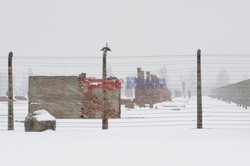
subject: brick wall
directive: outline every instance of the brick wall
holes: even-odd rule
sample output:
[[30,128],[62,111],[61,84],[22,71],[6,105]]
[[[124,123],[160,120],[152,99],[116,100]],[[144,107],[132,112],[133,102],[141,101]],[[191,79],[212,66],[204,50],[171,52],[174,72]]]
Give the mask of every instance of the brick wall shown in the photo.
[[[94,86],[96,85],[93,85],[93,89],[87,86],[86,74],[81,74],[79,77],[79,87],[80,95],[81,109],[81,113],[84,118],[101,118],[102,116],[102,110],[103,98],[102,89],[98,88],[97,90]],[[108,89],[107,90],[108,111],[109,113],[108,117],[111,118],[120,118],[120,111],[121,113],[120,106],[120,99],[121,91],[120,87],[122,83],[118,82],[117,78],[108,78],[107,81],[110,84],[114,85],[114,88]],[[90,80],[93,84],[98,83],[98,81],[94,80]]]
[[[152,81],[158,79],[157,75],[152,74],[151,75],[149,71],[146,72],[146,78],[145,80],[144,71],[141,70],[141,68],[137,68],[137,77],[136,81],[135,98],[135,104],[141,107],[144,107],[146,103],[147,104],[153,104],[162,102],[167,101],[171,101],[171,93],[167,88],[165,81],[158,86],[162,86],[162,88],[155,88],[157,84]],[[145,81],[142,83],[143,79]]]

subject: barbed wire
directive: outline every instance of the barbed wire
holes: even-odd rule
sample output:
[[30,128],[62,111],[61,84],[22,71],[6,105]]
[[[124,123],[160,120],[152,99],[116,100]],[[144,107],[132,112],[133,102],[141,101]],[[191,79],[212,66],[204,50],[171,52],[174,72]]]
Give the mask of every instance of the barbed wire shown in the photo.
[[[181,77],[186,77],[182,80],[186,81],[187,88],[192,86],[196,88],[196,76],[192,77],[191,73],[196,74],[196,54],[184,54],[182,55],[157,55],[127,56],[108,56],[108,66],[114,67],[119,70],[111,71],[116,75],[122,76],[137,75],[136,68],[132,71],[132,67],[141,67],[143,71],[148,71],[143,69],[151,66],[154,70],[149,71],[154,74],[159,74],[160,70],[155,69],[156,66],[166,65],[168,76],[172,82],[166,86],[172,86],[181,87],[175,82],[179,81],[181,85]],[[157,112],[154,112],[148,108],[140,108],[139,111],[122,109],[121,119],[110,119],[109,123],[111,128],[125,128],[132,127],[136,128],[143,127],[166,127],[179,126],[196,128],[197,117],[196,106],[189,106],[187,103],[184,108],[180,105],[176,104],[175,108],[179,110],[172,110],[166,107],[157,105]],[[14,83],[23,83],[28,86],[28,77],[24,80],[19,80],[25,78],[20,73],[26,76],[32,75],[26,71],[23,71],[23,67],[39,68],[40,72],[35,73],[34,75],[54,75],[61,72],[56,70],[59,68],[78,68],[82,71],[86,71],[87,75],[101,76],[101,73],[94,73],[93,68],[102,67],[102,55],[98,56],[49,56],[13,56],[13,65]],[[237,82],[244,79],[242,76],[249,73],[250,69],[248,65],[250,61],[250,54],[202,54],[202,82],[203,92],[207,93],[218,86],[217,78],[219,70],[225,67],[228,71],[228,75],[234,78],[230,78],[230,82]],[[203,105],[203,121],[204,128],[214,128],[211,126],[231,126],[250,127],[250,110],[242,107],[236,107],[236,102],[231,102],[231,105],[213,105],[213,100],[211,103],[207,102]],[[57,128],[68,128],[72,129],[79,128],[101,128],[101,120],[91,119],[78,119],[72,122],[61,120],[57,120]],[[21,108],[14,105],[14,119],[23,121],[28,112],[27,107]],[[7,108],[2,107],[0,112],[5,112],[6,114],[0,114],[0,128],[7,126]],[[0,56],[0,67],[5,67],[7,72],[7,61],[8,56]],[[19,90],[27,94],[28,90],[19,85],[14,85],[14,90]],[[7,80],[3,81],[9,74],[3,71],[0,76],[1,82],[7,82]],[[15,122],[15,126],[23,127],[23,123]],[[239,97],[237,93],[232,93],[229,97]],[[241,86],[244,92],[250,92],[250,90]],[[44,67],[51,70],[47,73],[43,71]],[[53,97],[53,99],[61,99],[66,97]],[[189,76],[195,82],[189,82]],[[221,78],[220,81],[225,81],[229,79]],[[250,98],[249,96],[245,96],[245,99]],[[42,98],[45,99],[52,99],[50,98]],[[184,112],[182,108],[186,109]],[[95,62],[98,60],[100,63]],[[120,62],[114,62],[116,60]]]
[[[195,53],[185,54],[155,54],[147,55],[143,54],[139,55],[125,55],[115,56],[114,54],[111,56],[109,57],[116,58],[152,58],[152,57],[155,58],[159,57],[160,58],[168,58],[172,56],[174,57],[179,56],[192,56],[196,57],[197,56],[196,51]],[[79,55],[61,56],[42,56],[36,55],[28,56],[13,56],[16,58],[21,58],[19,59],[28,58],[43,58],[47,59],[56,58],[76,59],[81,58],[102,58],[102,54],[98,55],[87,55],[89,56],[83,55]],[[223,56],[250,56],[250,53],[219,53],[221,54],[215,53],[204,53],[200,54],[203,56],[207,56],[209,57],[214,56],[218,57]],[[0,58],[4,58],[8,57],[8,54],[4,55],[1,55]],[[15,55],[15,53],[13,54]]]

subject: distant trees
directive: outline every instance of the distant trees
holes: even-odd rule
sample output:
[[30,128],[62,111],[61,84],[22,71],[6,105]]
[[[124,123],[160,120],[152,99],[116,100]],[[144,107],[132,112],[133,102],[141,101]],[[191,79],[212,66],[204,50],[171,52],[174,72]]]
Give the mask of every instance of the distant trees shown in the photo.
[[6,92],[8,88],[7,83],[8,79],[7,78],[7,74],[5,73],[0,73],[0,96],[5,96],[6,94]]
[[222,87],[220,86],[228,85],[230,82],[230,80],[227,70],[223,68],[223,69],[220,70],[218,75],[217,78],[217,87]]
[[32,76],[33,75],[33,71],[32,68],[29,67],[28,70],[28,76]]
[[107,77],[112,76],[113,76],[113,71],[111,66],[109,66],[107,72]]
[[242,78],[242,80],[246,80],[250,78],[249,77],[248,74],[245,74]]
[[169,79],[167,75],[167,69],[165,65],[165,63],[160,69],[159,71],[159,75],[161,79],[165,79],[165,82],[168,87]]
[[22,74],[22,78],[20,78],[19,83],[16,87],[14,87],[18,89],[18,93],[15,95],[27,96],[28,94],[28,84],[29,76],[33,76],[34,75],[33,72],[32,68],[29,67],[27,71],[28,72],[23,72]]
[[187,84],[187,88],[189,91],[191,96],[191,94],[196,94],[197,92],[197,71],[194,69],[190,71],[188,75]]

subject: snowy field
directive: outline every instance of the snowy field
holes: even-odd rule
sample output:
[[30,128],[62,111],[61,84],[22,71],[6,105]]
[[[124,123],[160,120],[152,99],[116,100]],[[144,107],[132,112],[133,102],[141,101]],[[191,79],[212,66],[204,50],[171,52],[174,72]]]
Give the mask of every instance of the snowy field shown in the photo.
[[[169,102],[161,103],[154,105],[154,109],[150,109],[149,107],[141,108],[129,109],[122,107],[122,115],[121,119],[113,119],[109,120],[109,124],[110,128],[114,129],[125,128],[172,128],[170,127],[187,128],[192,129],[196,128],[196,120],[197,116],[196,109],[196,98],[187,99],[179,98],[174,98],[173,102]],[[228,103],[207,97],[203,97],[203,123],[204,128],[211,129],[228,128],[236,128],[245,129],[250,128],[250,108],[246,109],[239,107],[234,103]],[[66,130],[101,129],[101,120],[85,119],[72,120],[66,119],[57,119],[57,130]],[[24,131],[24,126],[22,122],[27,115],[28,105],[26,101],[25,102],[14,102],[14,109],[15,129],[16,130]],[[0,102],[0,130],[7,130],[7,102]]]
[[101,120],[57,120],[57,132],[49,131],[41,133],[25,133],[22,122],[27,114],[27,102],[15,102],[15,121],[15,131],[7,131],[7,103],[0,103],[0,162],[2,166],[43,165],[129,165],[157,165],[206,166],[212,166],[216,165],[225,166],[242,165],[250,166],[250,160],[249,156],[250,142],[250,109],[245,109],[237,106],[233,103],[228,103],[207,97],[203,97],[204,130],[200,130],[196,129],[196,98],[187,99],[177,98],[172,102],[161,103],[154,106],[154,109],[144,108],[140,108],[130,109],[122,108],[122,118],[110,120],[110,129],[107,131],[101,131]]

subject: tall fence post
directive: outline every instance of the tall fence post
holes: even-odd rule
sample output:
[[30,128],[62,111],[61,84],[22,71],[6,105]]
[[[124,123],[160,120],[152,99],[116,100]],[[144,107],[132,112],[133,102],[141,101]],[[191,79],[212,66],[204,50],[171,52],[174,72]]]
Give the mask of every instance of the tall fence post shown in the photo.
[[198,129],[202,129],[202,95],[201,80],[201,52],[200,48],[197,52],[197,127]]
[[103,97],[102,114],[102,128],[103,130],[108,129],[108,116],[107,103],[108,105],[107,101],[107,97],[106,80],[106,75],[107,77],[106,69],[106,65],[107,51],[111,51],[111,50],[106,43],[106,47],[102,48],[101,51],[103,51],[103,70],[102,68],[103,76],[103,87],[102,91],[103,93]]
[[8,58],[8,130],[14,130],[14,123],[13,106],[13,85],[12,68],[12,60],[13,54],[14,53],[10,52]]

